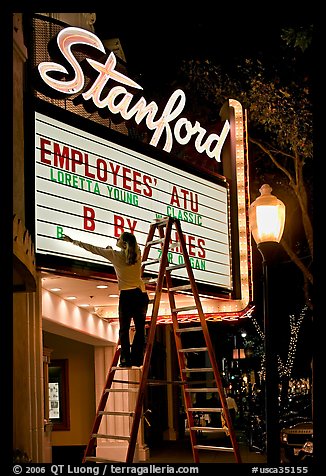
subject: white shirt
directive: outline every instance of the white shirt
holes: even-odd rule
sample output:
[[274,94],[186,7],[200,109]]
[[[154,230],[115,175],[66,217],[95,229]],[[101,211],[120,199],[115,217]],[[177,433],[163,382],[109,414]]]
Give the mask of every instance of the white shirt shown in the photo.
[[119,251],[114,250],[110,247],[104,248],[96,246],[76,240],[71,240],[72,243],[94,254],[102,256],[112,263],[116,273],[118,281],[118,287],[120,291],[125,290],[139,288],[144,292],[145,290],[145,285],[141,278],[141,260],[140,256],[136,263],[132,265],[128,265],[126,262],[126,257],[123,250]]

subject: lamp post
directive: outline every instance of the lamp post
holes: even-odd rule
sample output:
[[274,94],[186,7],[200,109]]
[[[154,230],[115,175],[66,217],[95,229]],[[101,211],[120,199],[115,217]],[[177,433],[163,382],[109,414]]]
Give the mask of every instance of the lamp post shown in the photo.
[[269,281],[269,272],[274,261],[284,229],[285,217],[285,206],[281,201],[271,194],[272,188],[265,183],[260,189],[261,196],[256,199],[251,205],[249,209],[249,220],[250,228],[258,249],[262,256],[263,282],[263,307],[264,327],[265,341],[264,339],[265,355],[265,413],[266,435],[266,451],[268,464],[279,464],[280,458],[279,403],[277,354],[275,348],[275,344],[277,336],[277,330],[275,320],[271,314],[270,310]]

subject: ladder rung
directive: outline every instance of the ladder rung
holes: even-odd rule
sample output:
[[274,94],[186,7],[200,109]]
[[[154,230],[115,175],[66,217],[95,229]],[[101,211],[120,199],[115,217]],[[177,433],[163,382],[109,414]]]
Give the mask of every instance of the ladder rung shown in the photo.
[[182,369],[182,372],[212,372],[213,370],[213,368],[184,368],[186,369]]
[[119,370],[124,371],[129,370],[127,371],[134,370],[142,370],[142,367],[135,366],[127,367],[113,366],[112,368],[111,366],[111,371],[114,371]]
[[116,388],[112,389],[105,389],[104,393],[117,392],[130,392],[130,393],[134,392],[138,392],[140,390],[137,388]]
[[177,312],[177,313],[186,311],[191,310],[196,310],[197,308],[197,306],[195,305],[191,306],[187,306],[179,308],[176,308],[172,309],[172,312]]
[[222,427],[216,428],[218,427],[214,427],[204,426],[206,427],[198,426],[193,426],[195,427],[190,427],[191,430],[202,431],[217,432],[225,432],[225,429]]
[[85,461],[96,462],[101,462],[106,463],[104,462],[111,463],[115,462],[117,461],[105,459],[100,457],[85,457]]
[[184,268],[187,266],[184,264],[179,264],[177,265],[173,265],[166,267],[166,270],[170,271],[172,270]]
[[215,412],[222,412],[223,410],[223,408],[219,407],[210,408],[206,407],[207,408],[199,407],[191,407],[187,409],[189,410],[187,411],[196,412],[202,412],[206,413]]
[[165,224],[166,224],[166,223],[169,219],[169,217],[164,217],[166,218],[161,218],[157,219],[152,223],[151,224],[152,226],[156,225],[159,226]]
[[156,283],[158,278],[156,277],[157,278],[150,277],[152,278],[142,278],[143,282],[146,284],[152,283]]
[[201,392],[205,392],[210,393],[219,391],[218,390],[218,388],[212,387],[214,388],[207,387],[209,388],[188,388],[184,390],[187,392],[196,392],[194,393]]
[[169,246],[169,249],[173,249],[177,247],[180,247],[180,242],[178,241],[174,241],[176,242],[171,242]]
[[160,263],[160,259],[155,259],[151,260],[147,260],[142,262],[142,266],[146,266],[148,265]]
[[202,327],[198,326],[196,327],[181,328],[177,329],[178,334],[179,333],[189,332],[198,331],[203,331]]
[[191,285],[189,284],[185,285],[183,285],[170,288],[169,291],[175,292],[185,290],[191,289]]
[[228,447],[212,446],[198,445],[194,445],[194,448],[204,450],[220,451],[227,452],[232,452],[234,451],[233,447]]
[[111,381],[115,383],[130,384],[139,385],[139,381],[122,380],[118,379],[114,379]]
[[146,246],[150,246],[155,244],[159,244],[164,242],[165,238],[161,238],[159,239],[158,239],[147,242]]
[[188,348],[180,349],[179,352],[194,352],[207,351],[207,347],[201,347],[199,348]]
[[134,414],[134,412],[114,411],[99,411],[98,414],[101,415],[106,415],[123,416],[128,416],[132,417]]
[[129,440],[130,438],[129,436],[117,435],[104,434],[94,433],[96,434],[92,434],[92,438],[102,438],[107,439],[124,440]]

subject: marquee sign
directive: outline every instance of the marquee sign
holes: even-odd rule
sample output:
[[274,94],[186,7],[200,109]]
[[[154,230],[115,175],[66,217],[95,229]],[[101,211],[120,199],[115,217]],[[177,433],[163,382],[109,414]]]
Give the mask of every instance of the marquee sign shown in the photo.
[[[178,88],[160,109],[154,101],[148,102],[141,92],[143,87],[117,69],[117,60],[113,52],[108,53],[101,41],[94,33],[74,27],[60,29],[56,38],[56,47],[61,55],[56,55],[56,61],[39,61],[36,65],[44,99],[53,95],[71,99],[68,107],[73,111],[75,98],[82,98],[85,107],[90,104],[93,110],[108,112],[126,122],[131,121],[147,129],[150,145],[171,154],[175,143],[182,145],[192,144],[198,153],[198,161],[202,154],[222,164],[224,177],[215,175],[203,177],[199,172],[186,170],[174,159],[162,162],[157,151],[148,152],[149,148],[133,147],[130,140],[115,142],[110,131],[87,120],[89,127],[81,128],[78,121],[65,121],[66,110],[59,115],[38,110],[35,114],[35,165],[36,179],[35,202],[36,234],[36,254],[70,258],[91,265],[108,265],[105,260],[60,239],[63,234],[100,246],[114,246],[120,233],[124,230],[134,232],[140,245],[144,245],[151,221],[164,215],[180,218],[196,282],[200,285],[199,290],[205,289],[219,297],[213,304],[214,312],[232,319],[251,311],[250,236],[247,217],[248,199],[247,155],[245,150],[246,122],[241,104],[231,98],[223,114],[221,130],[210,133],[197,121],[192,121],[183,114],[186,102],[185,93]],[[178,265],[183,258],[177,246],[169,255],[170,262]],[[150,258],[157,259],[160,250],[151,248]],[[181,280],[187,278],[182,267],[176,275]]]
[[[228,212],[228,191],[226,182],[216,183],[209,181],[140,153],[104,139],[37,112],[35,116],[36,226],[36,252],[68,257],[93,263],[108,264],[106,259],[57,239],[65,233],[77,239],[101,246],[115,246],[117,237],[125,230],[135,234],[141,247],[145,244],[150,223],[163,216],[172,216],[180,219],[187,244],[188,252],[197,282],[230,290],[232,285],[230,255]],[[169,255],[169,262],[180,265],[183,256],[177,246]],[[149,258],[157,259],[161,249],[152,247]],[[174,272],[175,277],[186,277],[185,269]],[[178,236],[172,236],[174,241],[178,240]]]

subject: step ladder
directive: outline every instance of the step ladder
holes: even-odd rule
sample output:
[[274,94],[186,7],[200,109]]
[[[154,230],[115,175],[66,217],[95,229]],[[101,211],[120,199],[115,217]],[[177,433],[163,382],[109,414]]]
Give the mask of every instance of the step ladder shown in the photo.
[[[116,372],[128,372],[135,368],[124,368],[118,367],[121,346],[117,343],[113,359],[99,403],[89,442],[84,453],[83,462],[109,462],[109,460],[93,456],[95,446],[97,438],[105,438],[115,440],[128,440],[128,447],[126,457],[126,463],[133,463],[139,427],[143,412],[143,405],[155,336],[157,319],[164,284],[167,289],[171,311],[173,330],[176,345],[182,390],[194,463],[200,463],[200,451],[233,452],[237,463],[241,463],[241,458],[230,415],[227,405],[223,386],[204,313],[202,308],[185,241],[179,220],[170,216],[154,221],[150,226],[142,258],[142,274],[144,282],[148,285],[155,283],[155,298],[149,302],[152,306],[152,313],[144,356],[143,366],[137,369],[140,373],[139,381],[115,379]],[[130,436],[123,436],[98,433],[103,415],[114,415],[132,419]],[[134,412],[117,412],[105,410],[110,393],[117,392],[137,392]],[[199,444],[197,435],[204,430],[208,432],[225,432],[230,438],[231,446],[216,446]],[[209,414],[219,413],[223,423],[221,427],[203,427],[196,424],[194,415],[197,413]],[[193,406],[192,395],[203,394],[218,394],[217,403],[210,407],[201,407]],[[191,355],[204,352],[209,365],[204,367],[187,367],[187,361]],[[199,322],[194,325],[179,323],[178,314],[195,309],[198,314]],[[175,293],[188,292],[193,296],[194,305],[176,308]],[[186,269],[189,284],[178,286],[173,285],[173,271],[182,268]],[[204,343],[203,347],[184,347],[184,336],[194,333],[203,339]],[[173,265],[169,263],[169,250],[177,247],[183,257],[182,264]],[[159,258],[149,258],[150,250],[157,248]],[[196,381],[191,377],[198,374],[205,375],[205,380]],[[172,235],[173,227],[176,232],[177,241],[172,242]],[[150,269],[152,265],[158,265],[158,273]],[[144,277],[145,269],[149,277]],[[122,387],[115,387],[120,383]],[[208,375],[212,376],[208,381]]]

